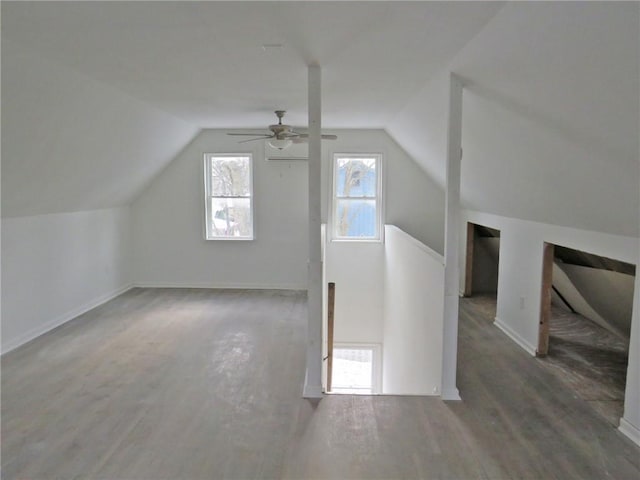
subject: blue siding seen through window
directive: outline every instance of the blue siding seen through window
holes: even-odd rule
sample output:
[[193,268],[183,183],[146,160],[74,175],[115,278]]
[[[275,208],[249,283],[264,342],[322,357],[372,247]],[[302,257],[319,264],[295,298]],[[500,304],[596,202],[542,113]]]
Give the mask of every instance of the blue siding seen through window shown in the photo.
[[360,156],[336,155],[334,169],[335,178],[334,211],[334,230],[336,238],[371,239],[378,238],[378,177],[377,179],[379,156]]

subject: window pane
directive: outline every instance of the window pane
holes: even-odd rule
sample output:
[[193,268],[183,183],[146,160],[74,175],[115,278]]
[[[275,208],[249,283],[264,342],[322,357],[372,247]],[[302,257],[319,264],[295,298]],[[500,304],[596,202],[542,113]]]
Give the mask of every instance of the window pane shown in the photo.
[[211,189],[212,187],[211,195],[218,196],[250,196],[250,157],[211,157],[211,172],[212,178]]
[[336,162],[336,195],[339,197],[376,197],[376,158],[339,158]]
[[210,234],[215,237],[252,237],[252,226],[250,208],[250,199],[242,198],[210,198],[211,205]]
[[337,199],[336,217],[335,221],[337,237],[374,238],[377,236],[376,227],[376,200],[353,200]]

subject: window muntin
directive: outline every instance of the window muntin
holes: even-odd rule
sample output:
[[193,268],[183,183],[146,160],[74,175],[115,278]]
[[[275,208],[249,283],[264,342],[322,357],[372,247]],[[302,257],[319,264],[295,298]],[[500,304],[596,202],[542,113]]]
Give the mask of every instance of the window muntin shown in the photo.
[[335,154],[333,169],[333,205],[332,210],[333,238],[340,240],[379,240],[381,227],[380,194],[380,172],[381,154]]
[[221,239],[238,240],[253,240],[252,158],[251,154],[205,154],[205,205],[206,239],[211,240]]

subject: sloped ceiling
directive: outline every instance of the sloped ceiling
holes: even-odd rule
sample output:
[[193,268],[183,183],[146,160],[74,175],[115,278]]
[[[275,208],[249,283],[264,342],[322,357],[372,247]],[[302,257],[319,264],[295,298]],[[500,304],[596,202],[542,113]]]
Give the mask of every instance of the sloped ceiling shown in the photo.
[[[628,235],[637,233],[638,165],[638,2],[259,2],[2,2],[3,124],[2,215],[20,215],[105,207],[128,203],[200,128],[258,128],[274,122],[273,109],[287,109],[287,122],[303,127],[306,122],[306,64],[317,61],[323,68],[323,125],[329,128],[385,128],[437,182],[444,186],[444,149],[446,134],[447,71],[454,71],[466,80],[462,199],[467,207],[503,215]],[[282,45],[264,50],[262,45]]]
[[[201,128],[216,127],[234,128],[263,127],[274,122],[273,109],[288,109],[287,121],[296,125],[306,124],[307,96],[306,64],[317,61],[323,68],[323,124],[328,127],[383,127],[422,84],[474,36],[500,7],[500,3],[376,2],[2,2],[2,55],[3,119],[2,216],[16,216],[110,207],[129,203]],[[276,43],[281,48],[262,48]]]
[[639,67],[640,47],[639,4],[635,2],[511,2],[499,11],[478,35],[462,49],[442,72],[434,76],[407,104],[388,126],[388,131],[439,184],[445,185],[446,120],[448,71],[457,73],[465,82],[463,116],[462,200],[467,208],[518,218],[637,237],[640,181],[639,143],[640,82]]
[[[433,73],[446,64],[482,27],[496,12],[502,4],[489,2],[96,2],[3,2],[3,36],[35,49],[41,54],[203,128],[261,127],[273,121],[273,109],[287,109],[291,123],[306,124],[307,96],[306,65],[317,61],[323,68],[323,123],[330,128],[360,128],[383,127]],[[263,45],[283,45],[279,48],[263,50]]]
[[199,128],[123,94],[105,85],[25,51],[3,40],[2,55],[2,217],[22,216],[97,209],[125,205],[195,136]]
[[[466,92],[478,95],[558,130],[560,134],[578,143],[585,143],[627,163],[638,158],[638,96],[639,84],[638,57],[640,45],[637,2],[512,2],[504,7],[478,35],[462,49],[445,68],[464,78]],[[425,153],[431,151],[444,152],[444,135],[438,135],[441,145],[434,147],[429,135],[415,135],[409,126],[414,122],[420,125],[429,125],[437,116],[444,125],[443,117],[446,112],[446,78],[442,75],[434,78],[419,90],[387,127],[395,136],[403,139],[412,137],[405,147],[444,186],[444,164]]]

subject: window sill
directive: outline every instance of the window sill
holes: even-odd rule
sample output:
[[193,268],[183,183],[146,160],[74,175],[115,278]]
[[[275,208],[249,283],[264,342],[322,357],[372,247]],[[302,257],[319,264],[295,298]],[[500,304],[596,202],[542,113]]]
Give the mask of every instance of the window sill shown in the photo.
[[331,242],[342,243],[384,243],[382,238],[334,238],[330,239]]
[[207,241],[251,241],[255,240],[255,237],[209,237],[204,239]]

